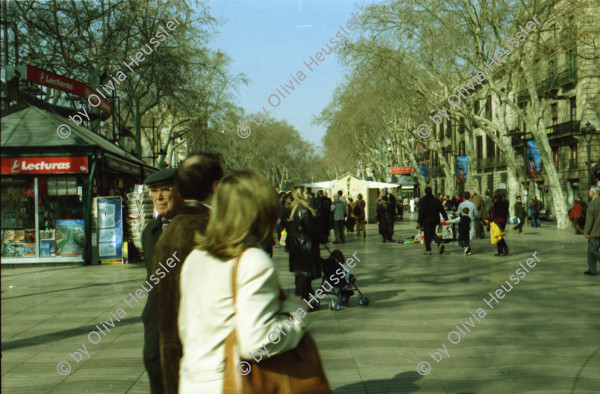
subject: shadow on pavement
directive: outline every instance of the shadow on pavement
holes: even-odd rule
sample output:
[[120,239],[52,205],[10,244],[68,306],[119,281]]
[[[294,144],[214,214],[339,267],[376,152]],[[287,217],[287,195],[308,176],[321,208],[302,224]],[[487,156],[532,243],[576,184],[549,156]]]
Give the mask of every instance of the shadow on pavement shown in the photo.
[[[59,331],[52,333],[40,335],[28,338],[5,342],[2,343],[2,352],[15,349],[44,344],[64,339],[68,337],[76,336],[82,334],[88,334],[92,331],[97,329],[95,325],[91,325],[87,326],[83,326],[76,329],[71,329]],[[124,325],[135,324],[141,321],[141,316],[137,316],[139,317],[122,319],[121,322],[114,322],[120,327]]]
[[384,379],[363,381],[343,386],[333,390],[334,394],[367,393],[403,393],[418,392],[421,388],[414,383],[423,377],[416,372],[412,371],[397,374],[393,379],[384,380]]

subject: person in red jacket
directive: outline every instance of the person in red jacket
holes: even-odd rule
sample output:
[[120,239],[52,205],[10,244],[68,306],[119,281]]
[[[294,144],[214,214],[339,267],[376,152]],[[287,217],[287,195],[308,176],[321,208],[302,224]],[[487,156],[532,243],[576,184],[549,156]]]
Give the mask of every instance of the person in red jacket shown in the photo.
[[582,230],[580,225],[583,214],[583,208],[581,204],[580,204],[578,200],[575,200],[573,205],[569,213],[569,219],[571,220],[573,227],[575,230],[575,234],[582,234]]

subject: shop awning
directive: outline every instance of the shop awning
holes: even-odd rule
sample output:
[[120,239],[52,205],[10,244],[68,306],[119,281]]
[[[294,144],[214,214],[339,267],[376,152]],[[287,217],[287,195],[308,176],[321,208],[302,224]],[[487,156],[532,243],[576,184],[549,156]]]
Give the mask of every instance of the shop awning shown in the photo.
[[[3,148],[45,148],[78,147],[97,147],[140,166],[151,167],[136,157],[102,137],[81,126],[77,126],[72,120],[34,106],[30,106],[19,111],[1,117],[1,144]],[[58,137],[57,128],[62,125],[67,125],[71,131],[70,135],[65,138]]]

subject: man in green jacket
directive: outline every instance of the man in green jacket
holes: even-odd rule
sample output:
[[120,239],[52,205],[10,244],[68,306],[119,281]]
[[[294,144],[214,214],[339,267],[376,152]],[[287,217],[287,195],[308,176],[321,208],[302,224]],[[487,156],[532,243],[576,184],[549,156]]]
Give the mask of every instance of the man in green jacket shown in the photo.
[[590,202],[588,206],[584,231],[585,238],[588,240],[588,271],[584,272],[584,274],[593,276],[597,275],[597,263],[600,259],[600,199],[597,197],[600,196],[600,186],[592,186],[588,192]]
[[523,234],[522,228],[523,228],[524,223],[526,214],[525,213],[525,208],[522,202],[522,198],[521,196],[517,196],[516,198],[516,202],[514,206],[514,209],[515,215],[519,220],[519,224],[512,229],[515,231],[519,230],[519,234]]

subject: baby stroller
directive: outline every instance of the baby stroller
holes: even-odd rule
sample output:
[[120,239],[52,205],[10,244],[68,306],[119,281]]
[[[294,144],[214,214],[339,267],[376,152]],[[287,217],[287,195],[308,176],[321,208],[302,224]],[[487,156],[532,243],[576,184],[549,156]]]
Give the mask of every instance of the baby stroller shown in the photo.
[[[341,304],[348,304],[350,297],[354,295],[354,289],[359,293],[360,297],[358,301],[359,305],[366,306],[369,304],[369,299],[361,293],[356,284],[356,278],[354,274],[349,273],[350,269],[345,263],[345,259],[341,251],[337,249],[332,252],[329,248],[325,245],[330,254],[328,258],[321,258],[321,263],[323,274],[323,278],[321,284],[324,294],[334,295],[338,301],[332,300],[329,304],[330,310],[340,311]],[[324,287],[324,282],[327,282],[329,290]]]

